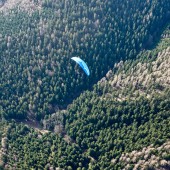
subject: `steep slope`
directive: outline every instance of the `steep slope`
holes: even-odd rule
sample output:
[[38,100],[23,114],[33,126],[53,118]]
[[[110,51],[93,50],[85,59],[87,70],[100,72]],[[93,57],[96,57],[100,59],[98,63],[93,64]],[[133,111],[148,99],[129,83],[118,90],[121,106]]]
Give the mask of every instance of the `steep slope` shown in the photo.
[[[141,95],[149,97],[151,97],[156,94],[163,93],[164,93],[165,89],[170,87],[170,82],[170,47],[169,38],[165,38],[164,41],[159,44],[155,50],[151,51],[144,51],[140,54],[138,55],[139,59],[134,62],[134,61],[121,62],[115,65],[114,69],[109,71],[104,78],[99,81],[98,85],[99,89],[100,87],[105,89],[104,95],[103,93],[104,97],[109,97],[110,93],[112,93],[118,91],[117,96],[116,96],[118,100],[125,100],[130,95],[131,99],[133,99],[133,96]],[[160,49],[162,46],[163,44],[165,49]],[[128,90],[132,91],[134,93],[129,93]]]
[[[138,168],[142,169],[168,169],[170,160],[169,153],[170,127],[170,90],[169,81],[163,77],[169,78],[169,69],[168,65],[170,48],[169,28],[161,35],[163,37],[157,46],[151,50],[145,50],[140,53],[136,60],[129,60],[115,64],[114,68],[105,75],[107,76],[95,85],[93,90],[84,92],[69,106],[67,110],[57,111],[52,116],[47,116],[42,122],[45,128],[55,131],[57,134],[50,132],[44,134],[39,130],[30,128],[22,124],[19,125],[13,122],[9,126],[6,134],[7,140],[7,154],[3,158],[3,165],[8,169],[39,169],[61,168],[68,169],[97,169],[130,169]],[[121,77],[116,82],[114,77]],[[155,82],[151,81],[153,75]],[[138,78],[138,84],[134,84]],[[162,70],[162,74],[155,74],[161,72]]]
[[[70,105],[65,119],[66,123],[65,126],[67,133],[86,151],[88,155],[94,158],[95,161],[91,161],[88,168],[95,169],[122,169],[125,167],[125,163],[119,161],[114,163],[114,160],[121,160],[121,154],[135,150],[139,150],[152,144],[158,146],[169,140],[170,136],[170,87],[169,81],[170,75],[170,70],[169,66],[170,60],[170,39],[167,37],[161,41],[155,49],[149,51],[145,51],[138,55],[139,59],[135,61],[128,61],[123,64],[122,62],[116,64],[114,69],[106,74],[106,77],[101,80],[94,88],[92,92],[87,92],[83,94]],[[154,168],[161,167],[161,160]],[[136,165],[131,163],[130,169]],[[169,161],[169,157],[167,155],[167,161]],[[169,31],[167,28],[166,32]]]
[[[170,29],[169,25],[162,35],[162,39],[157,46],[153,48],[154,42],[158,40],[162,27],[168,22],[170,2],[169,0],[161,1],[156,0],[140,1],[109,1],[63,1],[49,1],[42,1],[40,10],[31,11],[29,4],[26,10],[16,8],[0,14],[0,74],[0,114],[1,120],[0,127],[1,133],[0,168],[5,169],[56,169],[60,168],[69,169],[107,169],[133,169],[138,168],[168,169],[170,160],[169,153],[170,125],[170,70],[169,66],[170,62]],[[7,123],[3,118],[28,119],[35,119],[39,120],[45,116],[41,123],[44,128],[55,132],[46,132],[12,121]],[[92,77],[88,78],[69,59],[73,56],[79,56],[86,60],[90,68]],[[85,91],[75,100],[71,102],[76,96],[99,80],[109,69],[110,71],[89,91]],[[148,158],[143,151],[148,151],[150,147],[154,148]],[[125,58],[129,60],[119,62],[115,65],[115,62]],[[66,107],[68,103],[72,103],[64,110],[59,110]],[[148,162],[153,163],[152,167],[148,166]],[[130,162],[129,158],[135,160]]]
[[[6,10],[5,6],[12,0],[8,0],[1,8],[0,19],[0,75],[0,104],[2,107],[5,118],[25,119],[26,118],[39,120],[47,114],[51,114],[58,108],[64,108],[84,90],[90,88],[113,67],[115,62],[126,58],[134,58],[141,49],[151,47],[158,38],[164,26],[169,20],[169,13],[170,1],[149,0],[145,1],[137,0],[122,0],[121,3],[116,0],[107,0],[101,2],[97,0],[89,1],[76,0],[64,1],[66,0],[57,1],[49,0],[29,2],[27,7],[24,1],[15,1],[15,3],[22,2],[15,8]],[[92,76],[87,77],[76,64],[69,59],[74,56],[79,56],[87,62]]]

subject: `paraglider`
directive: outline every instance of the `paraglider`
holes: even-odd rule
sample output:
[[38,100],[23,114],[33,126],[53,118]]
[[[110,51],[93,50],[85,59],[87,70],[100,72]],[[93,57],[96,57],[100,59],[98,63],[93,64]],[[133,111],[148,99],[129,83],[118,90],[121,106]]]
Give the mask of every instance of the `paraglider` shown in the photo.
[[85,62],[81,59],[77,57],[72,57],[71,59],[73,60],[80,65],[80,66],[89,77],[90,73],[90,72],[88,67]]

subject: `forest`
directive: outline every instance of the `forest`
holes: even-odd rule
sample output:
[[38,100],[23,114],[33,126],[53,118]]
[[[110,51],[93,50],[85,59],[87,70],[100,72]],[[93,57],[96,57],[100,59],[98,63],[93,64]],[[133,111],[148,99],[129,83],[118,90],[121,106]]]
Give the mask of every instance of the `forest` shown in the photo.
[[[83,170],[87,169],[91,170],[96,169],[134,169],[135,167],[147,169],[170,169],[170,147],[169,143],[170,139],[170,92],[169,85],[167,80],[166,73],[169,69],[169,63],[170,43],[169,34],[170,30],[166,29],[163,34],[161,40],[154,49],[141,52],[136,59],[130,59],[123,63],[122,61],[118,63],[94,86],[92,91],[86,91],[82,94],[68,106],[67,110],[59,110],[52,114],[47,116],[41,122],[43,129],[32,128],[23,123],[19,123],[14,120],[8,121],[2,118],[1,129],[1,150],[0,165],[6,169],[59,169],[74,169]],[[135,82],[131,77],[138,77],[142,81],[135,88],[131,85]],[[155,72],[158,82],[149,81],[144,83],[148,76],[154,77]],[[120,77],[121,74],[122,79],[118,79],[115,86],[115,77]],[[161,73],[164,67],[164,74],[159,75],[159,70]],[[127,86],[126,79],[131,76]],[[140,76],[145,71],[146,75]],[[142,71],[137,73],[136,70]]]
[[[157,169],[170,170],[170,71],[170,1],[148,0],[141,1],[121,0],[123,1],[112,0],[100,1],[96,0],[88,1],[73,0],[69,1],[37,0],[24,4],[25,0],[18,6],[7,6],[11,2],[7,0],[0,3],[0,122],[0,169],[23,170],[31,169],[38,170],[57,170],[62,169],[67,170],[104,170],[121,170],[142,169],[146,170]],[[88,65],[91,73],[88,77],[70,58],[76,56],[82,58]]]
[[[2,135],[4,151],[9,153],[4,155],[3,160],[6,164],[6,169],[14,168],[19,169],[44,169],[56,168],[57,167],[68,169],[122,169],[125,167],[132,169],[137,165],[143,167],[144,165],[132,161],[127,163],[123,155],[125,153],[136,152],[137,157],[139,155],[137,151],[142,150],[147,147],[147,155],[139,156],[140,157],[132,160],[145,160],[145,169],[163,168],[167,170],[170,166],[170,150],[163,147],[169,148],[168,142],[170,138],[170,93],[169,88],[165,78],[162,89],[159,85],[150,84],[144,88],[139,84],[135,89],[128,85],[128,94],[126,94],[127,88],[114,89],[109,84],[113,77],[110,77],[103,87],[102,81],[95,85],[92,91],[86,91],[79,96],[65,111],[61,110],[52,115],[47,117],[41,122],[47,131],[30,128],[26,125],[16,123],[14,120],[6,125],[6,129]],[[122,74],[125,69],[127,74],[140,63],[155,63],[150,70],[153,70],[160,58],[164,61],[160,63],[169,62],[169,55],[158,58],[158,52],[162,56],[160,53],[167,54],[163,51],[170,52],[167,46],[169,42],[166,37],[157,47],[150,51],[145,51],[145,53],[141,53],[138,60],[130,60],[123,64],[114,74]],[[145,60],[148,52],[153,58]],[[137,91],[144,89],[142,94],[137,93]],[[152,164],[146,163],[152,160]],[[108,87],[106,93],[105,86]],[[122,94],[117,97],[117,93]],[[156,149],[161,147],[161,151]],[[151,76],[154,72],[150,71]],[[151,94],[149,98],[146,95]],[[121,95],[122,100],[119,99]],[[124,99],[126,95],[127,99]],[[130,83],[135,83],[130,81]]]
[[[62,0],[58,2],[49,0],[41,3],[37,1],[33,2],[35,10],[29,9],[25,9],[20,7],[9,10],[8,12],[1,10],[0,17],[0,58],[1,62],[0,69],[1,74],[0,81],[0,94],[1,98],[0,103],[3,110],[3,116],[7,119],[24,119],[26,118],[40,120],[46,115],[51,114],[58,109],[63,109],[85,90],[92,88],[93,84],[100,80],[106,74],[108,70],[112,68],[116,62],[130,58],[135,58],[140,49],[145,49],[150,48],[160,35],[162,30],[160,28],[166,24],[169,18],[169,0],[161,1],[156,0],[144,1],[131,1],[124,0],[120,3],[116,0],[113,1],[109,0],[101,2],[96,0],[92,1],[82,1],[76,0],[66,1]],[[88,65],[92,75],[89,78],[69,59],[75,55],[85,60]],[[36,6],[39,5],[40,9]]]

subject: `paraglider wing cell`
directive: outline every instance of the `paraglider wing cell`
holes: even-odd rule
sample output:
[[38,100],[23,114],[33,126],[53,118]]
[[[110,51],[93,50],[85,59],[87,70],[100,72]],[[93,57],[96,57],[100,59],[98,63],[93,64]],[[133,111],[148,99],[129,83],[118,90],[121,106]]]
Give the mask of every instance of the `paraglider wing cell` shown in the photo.
[[80,65],[80,66],[89,77],[90,73],[90,72],[88,67],[85,62],[81,59],[77,57],[72,57],[71,59],[73,60]]

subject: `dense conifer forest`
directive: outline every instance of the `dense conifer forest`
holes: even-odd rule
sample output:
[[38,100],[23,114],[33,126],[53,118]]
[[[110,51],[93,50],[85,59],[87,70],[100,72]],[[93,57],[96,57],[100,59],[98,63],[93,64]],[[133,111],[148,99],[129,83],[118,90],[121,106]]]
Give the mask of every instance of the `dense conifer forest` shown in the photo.
[[[2,9],[0,15],[0,57],[1,63],[0,68],[1,76],[0,80],[1,84],[0,89],[0,94],[1,98],[0,103],[4,112],[4,118],[26,119],[25,118],[40,120],[46,115],[54,112],[58,108],[64,108],[84,90],[89,88],[108,72],[108,70],[113,67],[115,62],[121,59],[135,58],[140,49],[151,47],[160,35],[162,28],[167,22],[169,18],[169,0],[160,1],[156,0],[143,1],[139,0],[136,1],[124,0],[120,3],[118,0],[96,1],[81,1],[77,0],[65,1],[34,1],[33,6],[26,8],[19,6],[13,9],[7,11]],[[91,76],[87,77],[76,64],[69,59],[74,56],[78,56],[87,62],[91,72]]]
[[[67,169],[135,169],[135,167],[147,169],[170,169],[170,150],[169,146],[170,136],[170,95],[169,82],[166,76],[169,71],[169,56],[170,52],[169,29],[166,29],[162,35],[161,40],[157,46],[151,50],[142,51],[135,60],[129,60],[115,64],[114,68],[108,72],[104,78],[103,78],[94,86],[92,91],[86,91],[70,104],[66,110],[59,110],[51,115],[47,116],[41,122],[43,128],[32,128],[26,124],[16,122],[15,120],[9,121],[2,119],[1,128],[1,167],[5,167],[5,169],[55,169],[53,168]],[[135,77],[139,77],[138,83],[134,88]],[[152,82],[154,78],[159,82]],[[129,81],[127,86],[126,82],[128,77]],[[143,72],[147,73],[141,76]],[[118,76],[117,81],[114,79]]]
[[[170,170],[170,59],[170,1],[148,0],[124,0],[120,1],[114,0],[100,1],[96,0],[88,1],[72,0],[68,1],[64,0],[59,1],[47,0],[22,1],[2,0],[0,4],[0,120],[0,169],[23,170],[31,169],[40,170],[44,169],[49,170],[55,169],[76,170],[102,170],[159,169]],[[90,76],[86,76],[79,66],[70,59],[75,56],[80,57],[88,64],[90,71]]]

